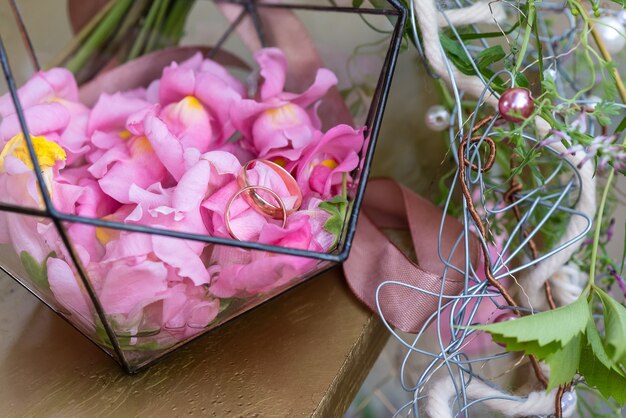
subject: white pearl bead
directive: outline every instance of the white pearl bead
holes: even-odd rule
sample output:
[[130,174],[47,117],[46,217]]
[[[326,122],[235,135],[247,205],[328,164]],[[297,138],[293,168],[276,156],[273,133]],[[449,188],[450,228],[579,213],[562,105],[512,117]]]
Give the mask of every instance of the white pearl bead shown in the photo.
[[618,18],[610,16],[606,16],[598,19],[595,25],[598,32],[603,40],[608,51],[613,54],[622,50],[626,45],[626,31],[623,24]]
[[425,116],[425,122],[427,127],[432,130],[439,132],[444,130],[448,128],[450,123],[450,114],[446,108],[440,105],[435,105],[428,109]]
[[552,68],[545,69],[543,73],[544,79],[550,79],[556,81],[558,75],[558,71],[556,69]]
[[621,10],[616,14],[616,18],[619,20],[622,25],[626,25],[626,10]]
[[563,396],[561,400],[561,407],[564,414],[568,409],[573,407],[577,403],[577,399],[576,394],[572,391],[568,391],[563,394]]
[[585,109],[590,112],[594,111],[595,110],[598,103],[602,102],[601,98],[597,96],[589,96],[586,100]]

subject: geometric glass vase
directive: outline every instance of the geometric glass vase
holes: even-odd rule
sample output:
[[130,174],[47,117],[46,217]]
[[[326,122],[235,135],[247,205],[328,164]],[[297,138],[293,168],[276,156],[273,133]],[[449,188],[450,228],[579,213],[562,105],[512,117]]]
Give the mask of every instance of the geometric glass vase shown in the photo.
[[[264,302],[348,257],[407,17],[406,8],[397,0],[363,2],[359,7],[291,1],[197,1],[182,20],[186,34],[173,45],[162,41],[166,34],[141,31],[148,21],[163,18],[155,3],[114,0],[110,2],[71,2],[67,32],[75,37],[61,40],[56,51],[63,56],[39,70],[41,56],[53,52],[38,50],[43,35],[28,24],[35,19],[14,1],[15,33],[21,33],[22,47],[9,50],[0,37],[0,62],[7,82],[0,104],[0,268],[117,361],[128,373],[137,371],[189,341]],[[214,215],[233,190],[218,199],[210,187],[223,187],[230,156],[217,151],[201,157],[179,152],[167,140],[153,141],[162,118],[142,115],[138,123],[125,108],[159,90],[161,102],[167,75],[185,71],[195,77],[196,89],[175,99],[176,106],[210,107],[212,138],[230,129],[225,141],[235,142],[251,134],[261,118],[293,118],[296,104],[320,125],[319,132],[337,143],[348,133],[361,135],[363,140],[356,153],[359,163],[334,186],[341,194],[321,203],[325,214],[316,227],[333,231],[322,246],[283,239],[279,227],[273,240],[235,238],[219,233],[225,215]],[[262,78],[266,96],[271,88],[292,92],[279,105],[248,114],[230,127],[232,112],[223,113],[234,90],[251,104],[260,94],[251,89]],[[154,173],[176,158],[196,161],[172,180],[140,187],[133,173]],[[232,203],[233,214],[251,197],[273,203],[271,195],[251,190]],[[99,124],[98,111],[122,124],[114,139]],[[13,56],[28,56],[37,73],[12,69]],[[324,155],[310,163],[320,170],[332,170],[340,163]],[[103,195],[125,178],[124,195],[116,200]],[[106,42],[98,42],[97,30],[105,24],[113,24]],[[272,161],[296,177],[299,171],[277,157]],[[202,203],[190,204],[193,188],[202,188]],[[310,221],[321,212],[301,210],[297,214]],[[144,3],[145,20],[129,18]],[[59,173],[53,162],[63,153],[65,168]],[[331,75],[337,78],[321,93],[315,92]],[[136,44],[154,46],[150,51],[137,52]],[[138,97],[119,97],[119,91],[137,92]],[[118,183],[107,182],[107,175],[116,171]],[[242,165],[249,158],[234,152]],[[184,133],[171,137],[184,143]],[[80,141],[87,132],[90,145]],[[77,12],[78,3],[90,6]],[[158,110],[169,109],[164,102]]]

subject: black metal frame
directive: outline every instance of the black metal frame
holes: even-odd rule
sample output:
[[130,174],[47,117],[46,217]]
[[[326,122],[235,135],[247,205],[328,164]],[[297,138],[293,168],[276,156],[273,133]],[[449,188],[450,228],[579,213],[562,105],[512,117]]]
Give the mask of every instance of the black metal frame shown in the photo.
[[[257,9],[263,8],[320,11],[374,15],[395,16],[396,20],[389,47],[376,88],[365,124],[366,128],[367,148],[362,153],[362,167],[355,175],[357,187],[354,193],[351,212],[344,228],[344,237],[341,248],[331,253],[308,251],[250,242],[244,242],[235,240],[138,225],[133,225],[99,219],[66,214],[59,211],[55,208],[45,184],[38,159],[30,136],[23,109],[19,100],[18,91],[3,41],[0,34],[0,62],[27,146],[46,210],[18,206],[0,202],[0,211],[47,218],[52,220],[67,250],[111,342],[119,361],[126,371],[132,372],[137,370],[128,364],[115,334],[106,318],[105,313],[75,251],[65,228],[64,222],[78,223],[105,228],[158,235],[206,243],[315,259],[323,261],[339,263],[348,259],[356,229],[359,212],[362,205],[367,179],[369,175],[394,71],[401,45],[403,32],[407,19],[407,10],[400,0],[386,0],[392,8],[388,9],[363,8],[281,3],[265,3],[255,0],[212,0],[216,3],[224,3],[237,4],[243,7],[242,13],[232,23],[216,45],[217,49],[226,41],[246,15],[250,15],[261,44],[265,45],[265,38],[261,21]],[[26,47],[33,63],[37,68],[38,62],[15,1],[9,0],[11,4]],[[0,266],[6,272],[15,278],[15,276]]]

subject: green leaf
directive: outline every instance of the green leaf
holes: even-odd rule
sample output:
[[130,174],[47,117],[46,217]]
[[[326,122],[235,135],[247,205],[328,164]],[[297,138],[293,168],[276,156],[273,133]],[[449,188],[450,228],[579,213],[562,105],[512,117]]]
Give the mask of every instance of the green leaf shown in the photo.
[[561,344],[555,341],[551,343],[543,345],[538,344],[536,341],[530,341],[520,342],[513,338],[509,338],[498,336],[492,336],[497,342],[505,344],[507,351],[514,352],[522,352],[528,355],[532,355],[542,360],[562,349]]
[[441,44],[444,50],[454,64],[463,74],[470,75],[474,75],[475,71],[465,51],[459,42],[450,38],[446,36],[442,35],[440,38]]
[[362,3],[363,5],[364,0],[352,0],[352,7],[357,8],[361,7]]
[[515,82],[516,86],[521,87],[528,88],[530,87],[530,83],[526,76],[523,73],[519,72],[515,74]]
[[476,57],[475,61],[479,69],[486,69],[490,65],[503,59],[507,55],[501,45],[497,45],[482,50]]
[[[476,69],[472,64],[472,61],[463,47],[462,43],[457,40],[441,34],[440,39],[442,47],[450,59],[459,70],[466,75],[477,75],[477,68],[485,80],[491,79],[495,73],[487,67],[498,60],[503,58],[504,51],[500,46],[496,46],[488,48],[477,55],[475,61]],[[492,86],[495,90],[501,92],[507,88],[500,77],[496,77],[493,81]]]
[[599,102],[601,103],[597,103],[591,115],[591,116],[595,118],[601,126],[609,126],[612,122],[613,118],[621,113],[621,109],[617,106],[615,104],[604,101]]
[[[471,328],[485,331],[490,333],[495,341],[513,340],[519,343],[529,342],[540,346],[544,346],[556,343],[555,347],[559,349],[563,347],[576,336],[584,331],[589,320],[591,313],[586,297],[582,295],[579,299],[570,305],[509,321],[477,326]],[[521,348],[525,344],[520,344]]]
[[335,241],[333,247],[337,242],[342,233],[349,203],[345,197],[339,195],[326,202],[322,202],[319,207],[327,212],[331,215],[324,225],[324,229],[335,236]]
[[599,334],[594,321],[590,319],[587,325],[586,332],[586,340],[592,352],[592,355],[596,357],[606,368],[613,368],[613,363],[607,354],[605,350],[603,345],[602,340]]
[[619,363],[626,364],[626,308],[606,293],[598,288],[594,289],[602,301],[604,314],[605,340],[607,351],[612,361]]
[[576,374],[579,366],[582,348],[581,343],[584,335],[581,333],[571,339],[562,349],[547,356],[546,361],[550,368],[550,373],[547,391],[550,391],[557,386],[571,382]]
[[626,129],[626,118],[625,116],[615,130],[615,134],[619,134],[620,133]]
[[623,8],[626,8],[626,0],[609,0],[619,5]]
[[43,289],[49,289],[49,286],[47,274],[47,262],[48,258],[52,257],[56,257],[56,253],[52,252],[47,256],[41,264],[25,250],[20,253],[20,259],[27,273],[36,286]]
[[585,379],[589,386],[597,388],[601,395],[607,399],[611,397],[621,404],[626,404],[626,378],[621,370],[611,363],[612,363],[605,351],[594,323],[590,321],[586,334],[587,343],[583,347],[579,367],[579,372]]

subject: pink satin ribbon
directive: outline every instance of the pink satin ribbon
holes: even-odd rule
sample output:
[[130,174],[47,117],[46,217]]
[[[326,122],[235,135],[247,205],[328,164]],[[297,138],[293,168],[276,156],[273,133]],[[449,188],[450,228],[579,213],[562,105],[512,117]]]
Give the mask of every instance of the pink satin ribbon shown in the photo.
[[[344,272],[349,286],[358,299],[374,312],[379,313],[376,301],[376,290],[384,281],[396,281],[438,294],[442,291],[442,277],[445,267],[437,253],[439,229],[443,215],[441,210],[395,181],[388,179],[371,179],[368,185],[364,203],[350,257],[344,265]],[[406,332],[418,332],[431,314],[437,310],[439,298],[404,286],[391,284],[383,286],[379,294],[379,301],[385,320],[395,327]],[[381,230],[388,229],[409,229],[417,260],[416,264],[396,246]],[[441,254],[447,257],[464,227],[455,219],[447,216],[441,242]],[[443,295],[457,295],[464,289],[464,277],[453,269],[448,269],[443,287]],[[464,265],[464,246],[461,241],[450,262],[461,269]],[[476,265],[478,253],[474,236],[470,243],[471,262]]]

